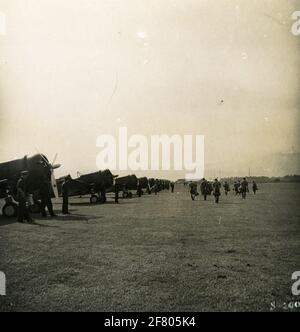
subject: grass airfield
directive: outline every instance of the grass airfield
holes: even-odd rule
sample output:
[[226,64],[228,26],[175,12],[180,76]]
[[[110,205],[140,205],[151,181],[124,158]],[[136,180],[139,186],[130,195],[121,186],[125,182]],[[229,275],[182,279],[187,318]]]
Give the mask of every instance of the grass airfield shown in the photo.
[[125,200],[116,205],[111,197],[106,205],[90,205],[88,197],[71,199],[70,216],[63,217],[60,213],[60,204],[53,205],[59,217],[45,219],[35,216],[35,224],[22,224],[0,217],[0,270],[7,275],[7,295],[0,298],[0,311],[254,311],[270,311],[272,301],[276,301],[277,310],[281,310],[284,303],[290,301],[300,301],[300,297],[293,296],[291,292],[292,283],[291,276],[294,271],[300,271],[300,184],[274,184],[261,184],[257,195],[250,194],[245,201],[231,193],[227,197],[223,194],[219,205],[215,204],[212,196],[205,203],[201,196],[192,202],[186,187],[177,185],[175,194],[167,192]]

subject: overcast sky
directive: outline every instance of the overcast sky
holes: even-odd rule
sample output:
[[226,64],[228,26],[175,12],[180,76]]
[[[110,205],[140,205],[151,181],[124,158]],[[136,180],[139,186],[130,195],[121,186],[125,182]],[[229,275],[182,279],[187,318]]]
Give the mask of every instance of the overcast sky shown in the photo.
[[0,160],[4,161],[41,151],[51,159],[58,152],[58,161],[63,164],[57,175],[96,170],[96,137],[102,134],[117,134],[119,126],[127,126],[130,134],[205,134],[207,174],[213,176],[220,168],[225,175],[247,174],[250,166],[253,174],[266,173],[263,159],[271,154],[299,151],[300,113],[300,38],[291,33],[292,13],[300,7],[299,0],[127,0],[0,0],[0,11],[6,16],[6,35],[0,37]]

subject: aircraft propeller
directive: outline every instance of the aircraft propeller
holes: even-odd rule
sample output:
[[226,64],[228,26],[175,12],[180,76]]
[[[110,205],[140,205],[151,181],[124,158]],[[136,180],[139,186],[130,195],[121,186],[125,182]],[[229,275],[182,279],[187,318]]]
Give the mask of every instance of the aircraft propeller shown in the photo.
[[46,159],[44,155],[39,152],[38,152],[41,157],[45,163],[50,169],[51,173],[51,182],[53,190],[54,193],[56,198],[58,198],[58,191],[56,181],[54,174],[54,170],[60,168],[61,166],[61,164],[55,164],[56,160],[57,160],[58,154],[55,155],[52,163],[51,163]]

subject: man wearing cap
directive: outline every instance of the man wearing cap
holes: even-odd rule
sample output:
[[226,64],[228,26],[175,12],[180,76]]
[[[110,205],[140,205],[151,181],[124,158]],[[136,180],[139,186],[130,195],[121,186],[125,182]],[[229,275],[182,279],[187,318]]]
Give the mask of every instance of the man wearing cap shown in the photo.
[[231,191],[229,183],[226,181],[225,180],[224,188],[226,197],[228,195],[228,191],[229,193]]
[[47,217],[46,208],[46,206],[51,217],[55,217],[56,215],[54,214],[52,200],[51,202],[50,186],[51,184],[45,178],[41,185],[40,189],[41,203],[41,209],[42,217]]
[[21,171],[21,176],[17,183],[16,190],[17,190],[18,208],[18,222],[23,223],[24,219],[28,222],[33,222],[33,220],[31,219],[27,205],[27,193],[28,195],[27,188],[27,180],[29,175],[29,171]]
[[190,190],[191,198],[194,202],[195,198],[199,195],[197,188],[198,190],[197,186],[197,182],[193,182],[191,183],[190,184]]
[[241,183],[241,188],[242,198],[245,199],[246,199],[247,192],[249,192],[248,183],[249,182],[245,179],[247,178],[243,178],[243,181]]
[[221,183],[217,180],[219,179],[215,179],[213,186],[213,194],[215,197],[215,201],[218,205],[219,201],[221,194]]
[[207,195],[209,195],[209,184],[208,182],[204,177],[200,185],[200,189],[201,193],[203,195],[205,202],[207,199]]
[[62,193],[63,201],[62,210],[62,214],[66,215],[69,214],[70,214],[68,209],[69,203],[69,184],[71,179],[68,175],[67,178],[66,176],[62,185]]
[[253,182],[253,186],[252,187],[254,195],[255,195],[258,189],[258,186],[256,182],[254,180]]
[[175,187],[175,183],[173,182],[171,182],[171,192],[174,193]]
[[143,191],[142,192],[142,187],[140,181],[138,181],[137,188],[137,193],[138,197],[142,197]]

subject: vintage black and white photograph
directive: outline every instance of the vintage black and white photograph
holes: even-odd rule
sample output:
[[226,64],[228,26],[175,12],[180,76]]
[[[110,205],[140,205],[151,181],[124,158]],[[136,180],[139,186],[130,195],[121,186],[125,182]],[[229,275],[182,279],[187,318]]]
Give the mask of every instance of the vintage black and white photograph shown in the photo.
[[[105,327],[195,327],[199,323],[191,313],[214,312],[300,312],[300,0],[0,0],[0,312],[87,312],[116,313],[99,324]],[[118,313],[152,313],[148,320],[118,319]]]

